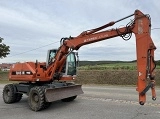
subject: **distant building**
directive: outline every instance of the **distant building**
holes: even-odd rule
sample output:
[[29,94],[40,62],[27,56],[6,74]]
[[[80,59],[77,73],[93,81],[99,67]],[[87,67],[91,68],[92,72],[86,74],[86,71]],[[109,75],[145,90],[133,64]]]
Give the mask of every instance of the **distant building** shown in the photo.
[[9,71],[12,64],[5,63],[1,63],[3,64],[0,64],[0,69],[3,71]]

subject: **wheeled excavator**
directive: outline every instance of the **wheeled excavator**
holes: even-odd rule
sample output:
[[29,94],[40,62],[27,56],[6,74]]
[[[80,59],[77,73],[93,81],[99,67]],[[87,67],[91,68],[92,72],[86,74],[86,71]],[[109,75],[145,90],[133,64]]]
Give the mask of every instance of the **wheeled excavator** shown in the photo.
[[[4,87],[3,92],[3,98],[4,102],[8,104],[20,101],[23,94],[28,95],[28,102],[29,106],[33,111],[37,111],[42,110],[48,107],[53,101],[60,100],[67,102],[73,101],[78,95],[83,93],[81,85],[73,83],[76,77],[78,59],[78,55],[77,50],[82,46],[104,40],[110,39],[116,37],[121,37],[125,40],[129,40],[134,33],[136,42],[137,66],[137,89],[139,96],[139,101],[140,105],[144,105],[146,101],[146,92],[151,88],[152,95],[152,99],[156,101],[155,84],[155,74],[154,70],[156,66],[154,59],[154,52],[156,48],[151,38],[151,20],[149,14],[144,14],[139,10],[136,9],[134,13],[116,21],[110,22],[102,26],[90,30],[84,31],[75,37],[65,37],[60,40],[60,46],[58,49],[54,49],[48,50],[46,62],[32,62],[16,63],[11,66],[9,73],[9,81],[19,81],[19,83],[12,84],[8,84]],[[134,17],[126,26],[119,28],[115,28],[105,29],[110,27],[119,22],[132,16]]]

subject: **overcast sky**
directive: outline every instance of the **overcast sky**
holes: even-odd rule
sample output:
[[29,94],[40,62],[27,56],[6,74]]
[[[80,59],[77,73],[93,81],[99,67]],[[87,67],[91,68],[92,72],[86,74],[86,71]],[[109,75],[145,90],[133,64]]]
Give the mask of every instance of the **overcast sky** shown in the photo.
[[[59,47],[59,42],[62,37],[77,36],[83,31],[101,26],[111,21],[115,21],[128,15],[132,14],[137,9],[141,10],[144,14],[150,14],[152,22],[152,28],[160,28],[160,0],[0,0],[0,37],[4,38],[4,43],[10,46],[11,51],[7,58],[0,59],[0,63],[11,62],[15,62],[34,61],[38,58],[38,61],[45,61],[47,52],[48,49],[57,48]],[[120,37],[118,37],[103,41],[84,46],[79,49],[80,60],[123,60],[128,61],[136,59],[135,42],[134,34],[129,41],[125,41]],[[152,32],[152,38],[157,48],[155,52],[155,59],[158,60],[160,59],[160,29],[153,29]],[[128,21],[123,21],[110,28],[115,28],[126,25],[130,20]]]

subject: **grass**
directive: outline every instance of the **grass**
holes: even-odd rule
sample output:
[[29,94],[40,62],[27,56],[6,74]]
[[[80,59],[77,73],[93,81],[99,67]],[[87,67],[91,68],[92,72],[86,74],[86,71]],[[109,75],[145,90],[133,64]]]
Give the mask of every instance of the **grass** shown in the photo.
[[[113,63],[101,64],[93,64],[92,62],[92,65],[87,65],[78,67],[78,70],[137,70],[137,66],[136,62],[116,62],[118,63],[114,62]],[[157,64],[156,66],[156,70],[157,68],[159,71],[160,67],[160,64]]]
[[115,63],[105,64],[95,65],[97,64],[93,65],[89,65],[83,66],[78,67],[78,70],[136,70],[137,66],[136,68],[136,63],[134,62],[130,63]]
[[0,81],[4,80],[8,80],[8,74],[9,72],[4,71],[0,71]]

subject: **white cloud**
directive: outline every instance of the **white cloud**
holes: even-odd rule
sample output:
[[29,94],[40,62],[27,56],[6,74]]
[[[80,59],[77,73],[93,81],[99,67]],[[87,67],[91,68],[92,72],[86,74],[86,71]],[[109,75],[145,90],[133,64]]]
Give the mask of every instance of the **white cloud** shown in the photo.
[[[47,50],[59,46],[59,44],[57,43],[29,52],[19,55],[15,55],[21,53],[22,53],[41,46],[59,41],[61,37],[75,36],[79,35],[82,31],[98,27],[111,21],[117,20],[133,13],[134,13],[134,10],[139,9],[145,13],[150,14],[152,19],[152,28],[159,27],[160,21],[159,22],[160,17],[158,14],[160,11],[159,5],[160,1],[156,0],[150,1],[151,0],[141,1],[125,0],[121,1],[115,0],[103,0],[95,1],[89,0],[85,1],[79,0],[72,0],[68,1],[64,0],[55,1],[49,0],[46,1],[42,0],[29,0],[25,1],[21,0],[6,0],[4,1],[0,1],[0,17],[1,15],[0,24],[0,36],[4,38],[4,42],[11,47],[11,54],[8,56],[14,56],[0,60],[0,62],[11,62],[33,60],[38,59],[41,61],[45,61],[46,54]],[[96,60],[110,60],[135,60],[135,41],[133,36],[130,41],[126,42],[117,37],[115,38],[92,44],[80,48],[79,53],[81,57],[80,59],[87,60],[92,60],[92,56]],[[156,59],[160,58],[159,51],[160,53],[160,43],[159,39],[158,30],[152,30],[152,37],[157,47],[156,55]],[[122,25],[126,25],[130,19],[117,24],[113,28],[118,27]],[[108,53],[105,51],[109,51]]]

